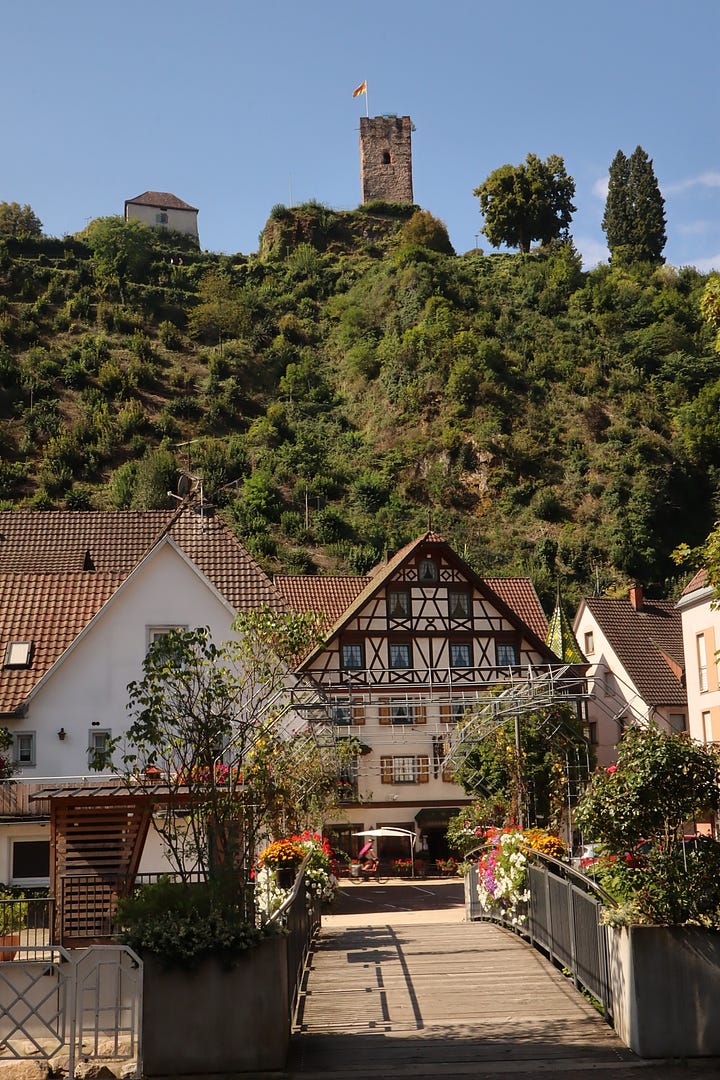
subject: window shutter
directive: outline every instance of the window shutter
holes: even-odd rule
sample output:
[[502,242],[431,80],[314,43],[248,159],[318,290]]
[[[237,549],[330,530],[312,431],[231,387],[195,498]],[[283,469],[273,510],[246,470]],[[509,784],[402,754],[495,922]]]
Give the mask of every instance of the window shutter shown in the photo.
[[393,761],[392,756],[384,756],[380,758],[381,780],[381,784],[391,784],[393,781]]
[[379,723],[383,725],[389,725],[391,722],[391,709],[389,705],[385,704],[381,704],[379,708]]
[[414,723],[419,724],[424,724],[427,722],[426,709],[426,705],[414,705]]
[[356,725],[365,725],[365,708],[364,703],[353,703],[352,708],[352,722]]
[[452,723],[452,713],[451,706],[447,704],[440,705],[440,714],[442,722],[447,723]]
[[430,764],[428,755],[420,755],[416,758],[417,778],[417,783],[429,783]]
[[446,765],[442,770],[441,778],[443,782],[450,783],[454,783],[454,771],[451,765]]

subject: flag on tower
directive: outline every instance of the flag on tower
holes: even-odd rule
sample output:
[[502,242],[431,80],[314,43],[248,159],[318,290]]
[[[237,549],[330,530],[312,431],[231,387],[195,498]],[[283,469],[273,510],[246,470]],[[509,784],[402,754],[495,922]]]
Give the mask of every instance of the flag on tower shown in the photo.
[[367,94],[367,83],[365,79],[353,92],[352,96],[354,98],[363,94]]

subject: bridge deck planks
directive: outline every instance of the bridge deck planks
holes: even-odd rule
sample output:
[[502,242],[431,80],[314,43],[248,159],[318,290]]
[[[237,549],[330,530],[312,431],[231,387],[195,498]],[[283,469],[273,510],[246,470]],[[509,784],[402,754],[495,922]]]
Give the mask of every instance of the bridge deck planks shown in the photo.
[[313,956],[306,987],[300,1002],[289,1067],[290,1077],[332,1076],[447,1075],[454,1069],[463,1074],[475,1064],[489,1069],[514,1062],[577,1063],[578,1068],[600,1068],[634,1059],[612,1030],[564,976],[517,936],[484,922],[341,928],[322,931]]

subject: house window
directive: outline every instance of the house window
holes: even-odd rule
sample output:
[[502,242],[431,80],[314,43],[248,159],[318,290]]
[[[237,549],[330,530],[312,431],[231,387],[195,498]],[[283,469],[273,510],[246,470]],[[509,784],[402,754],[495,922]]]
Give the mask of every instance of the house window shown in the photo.
[[5,659],[4,666],[8,668],[26,668],[30,666],[30,661],[32,649],[32,641],[13,641],[8,644]]
[[669,713],[669,724],[671,732],[675,734],[681,733],[685,731],[686,721],[686,717],[684,713]]
[[332,721],[335,725],[344,726],[348,726],[352,724],[352,705],[334,705],[332,708]]
[[449,613],[451,618],[456,619],[469,617],[470,613],[470,594],[465,590],[453,590],[449,590]]
[[409,590],[394,590],[389,593],[388,600],[388,611],[391,618],[409,618],[411,611],[411,600]]
[[165,225],[168,223],[168,216],[167,212],[160,211],[156,213],[155,218],[156,224]]
[[451,668],[468,668],[472,666],[472,655],[471,644],[468,642],[450,642],[450,664]]
[[14,762],[20,766],[36,766],[36,732],[16,732],[13,736],[13,752]]
[[148,648],[173,631],[184,631],[188,629],[187,625],[181,625],[173,624],[171,625],[165,625],[151,626],[147,628],[147,644]]
[[401,643],[391,642],[389,645],[389,666],[394,669],[401,668],[409,669],[412,665],[411,658],[411,644],[406,642]]
[[698,666],[699,682],[699,688],[702,693],[708,691],[708,677],[707,658],[705,634],[698,634],[696,638]]
[[353,642],[342,644],[342,665],[345,670],[361,670],[365,667],[364,658],[364,648],[362,642]]
[[392,772],[393,782],[398,784],[409,783],[414,783],[416,779],[416,762],[414,756],[404,756],[402,757],[393,757],[392,762]]
[[584,635],[584,652],[586,656],[592,655],[594,652],[594,635],[593,631],[587,631]]
[[392,724],[412,724],[414,721],[414,707],[405,700],[398,701],[390,701],[390,718]]
[[419,580],[422,582],[434,582],[438,580],[438,567],[436,562],[429,558],[421,559],[419,566]]
[[46,840],[21,841],[16,840],[11,842],[11,884],[34,884],[38,885],[48,883],[50,874],[50,842]]
[[497,642],[496,647],[497,663],[499,667],[510,667],[518,664],[517,646],[511,642]]
[[107,752],[109,743],[111,738],[111,729],[106,729],[94,728],[89,732],[88,741],[88,756],[90,769],[97,771],[102,771],[107,766],[103,759],[103,755]]
[[712,721],[710,711],[702,711],[702,720],[703,738],[705,743],[709,743],[713,742]]

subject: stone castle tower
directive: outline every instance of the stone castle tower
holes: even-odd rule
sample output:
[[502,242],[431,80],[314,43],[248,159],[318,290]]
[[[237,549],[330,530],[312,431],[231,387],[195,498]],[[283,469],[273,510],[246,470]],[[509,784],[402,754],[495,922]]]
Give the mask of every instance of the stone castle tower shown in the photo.
[[411,137],[412,123],[409,116],[382,116],[372,118],[360,117],[360,150],[362,201],[383,200],[396,203],[413,203]]

